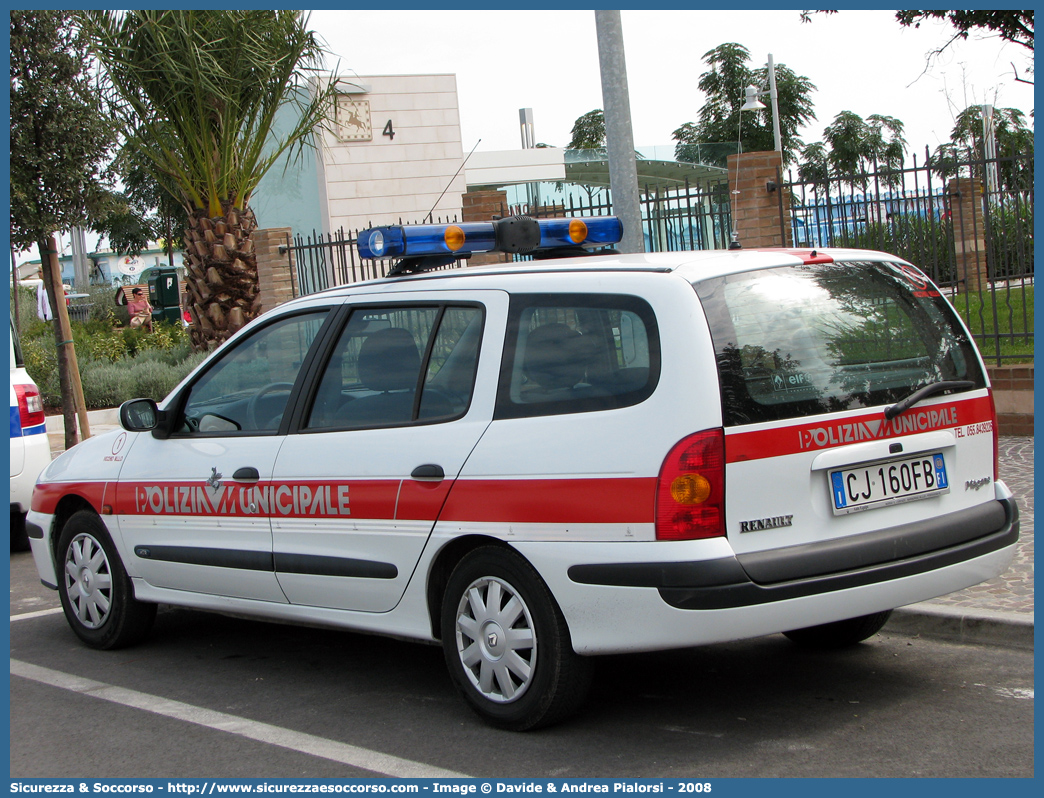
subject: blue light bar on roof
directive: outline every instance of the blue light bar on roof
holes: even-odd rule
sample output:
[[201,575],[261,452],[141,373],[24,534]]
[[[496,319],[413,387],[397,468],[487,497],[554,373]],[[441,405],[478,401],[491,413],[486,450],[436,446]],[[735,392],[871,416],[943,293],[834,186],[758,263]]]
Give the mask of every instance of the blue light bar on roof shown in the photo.
[[617,217],[534,219],[527,217],[514,217],[487,222],[429,225],[388,226],[368,229],[359,233],[358,244],[360,256],[365,259],[410,258],[437,255],[463,257],[474,253],[499,251],[524,253],[548,249],[602,246],[619,242],[622,236],[622,224]]

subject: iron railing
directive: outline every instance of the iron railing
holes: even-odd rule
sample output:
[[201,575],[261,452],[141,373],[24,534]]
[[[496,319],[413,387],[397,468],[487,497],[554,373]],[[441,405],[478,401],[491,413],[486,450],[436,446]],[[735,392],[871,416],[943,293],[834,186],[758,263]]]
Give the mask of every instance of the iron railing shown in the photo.
[[[280,249],[296,267],[296,281],[294,277],[295,268],[290,270],[293,296],[299,296],[313,294],[326,289],[357,282],[385,277],[394,265],[392,261],[361,258],[358,251],[358,230],[346,231],[343,227],[328,235],[314,231],[306,236],[300,234],[288,235],[285,244]],[[440,217],[432,221],[439,224],[453,222],[456,218],[444,220]],[[454,268],[463,265],[460,260],[444,268]]]
[[926,150],[923,156],[892,170],[879,166],[857,175],[829,175],[817,181],[799,179],[792,172],[780,183],[790,200],[790,214],[780,218],[796,247],[850,247],[886,251],[916,264],[945,290],[971,331],[985,357],[996,365],[1033,358],[1034,257],[1033,246],[1033,156],[1017,155],[986,160],[971,149],[952,154],[945,161]]
[[[781,209],[789,204],[789,213],[780,213],[782,231],[796,247],[854,247],[889,252],[916,264],[949,294],[988,360],[997,364],[1030,360],[1033,354],[1033,160],[1031,154],[985,160],[968,151],[944,164],[926,150],[923,158],[894,169],[878,167],[860,175],[826,176],[820,181],[801,181],[791,173],[779,180]],[[699,185],[684,184],[672,189],[646,187],[641,197],[642,225],[646,251],[655,252],[727,248],[731,234],[730,193],[725,179]],[[360,259],[357,247],[358,232],[341,229],[331,235],[288,236],[284,249],[298,266],[294,295],[314,293],[330,287],[386,276],[391,262]],[[586,217],[612,214],[612,201],[608,191],[550,206],[502,206],[500,215]],[[981,198],[974,202],[962,201],[961,186],[952,176],[968,177],[982,184]],[[969,248],[984,264],[971,282],[967,270]],[[460,260],[446,269],[467,264]]]

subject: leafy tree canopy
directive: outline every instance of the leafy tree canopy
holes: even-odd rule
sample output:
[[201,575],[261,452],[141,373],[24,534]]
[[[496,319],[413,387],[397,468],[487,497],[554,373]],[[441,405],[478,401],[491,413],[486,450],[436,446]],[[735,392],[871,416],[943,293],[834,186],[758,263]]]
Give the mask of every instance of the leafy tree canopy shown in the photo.
[[957,31],[957,36],[966,39],[971,31],[988,31],[996,33],[1003,39],[1022,46],[1032,51],[1034,47],[1034,10],[994,10],[905,10],[896,12],[896,18],[901,25],[918,27],[923,20],[930,19],[946,19]]
[[590,149],[600,149],[606,147],[606,128],[603,109],[595,109],[583,115],[576,120],[571,131],[571,139],[566,148],[575,150]]
[[[162,185],[175,190],[186,208],[204,210],[213,218],[224,214],[228,207],[247,208],[251,194],[265,173],[288,150],[307,143],[310,132],[328,120],[333,87],[313,94],[306,84],[321,66],[322,48],[297,11],[233,10],[144,10],[127,12],[85,11],[80,17],[111,88],[110,98],[127,143],[144,153]],[[282,137],[272,136],[275,116],[284,106],[296,107],[296,124]]]
[[[1034,132],[1027,124],[1025,113],[1015,108],[994,108],[993,113],[993,127],[997,161],[997,174],[1002,189],[1010,192],[1033,189],[1033,175]],[[987,155],[984,143],[983,109],[982,105],[971,105],[958,114],[951,132],[951,141],[938,147],[933,154],[933,169],[943,177],[953,177]]]
[[[671,134],[677,143],[676,158],[683,161],[725,164],[725,154],[707,157],[705,144],[735,142],[741,132],[743,149],[747,151],[769,151],[775,148],[770,109],[742,112],[742,131],[740,109],[745,100],[746,86],[768,87],[768,67],[752,68],[749,64],[750,52],[738,43],[725,43],[704,54],[703,59],[710,69],[701,74],[698,84],[706,99],[699,112],[697,121],[683,124]],[[816,118],[811,96],[816,88],[808,78],[795,73],[783,64],[775,64],[775,73],[783,160],[786,165],[794,160],[801,143],[797,133],[800,128]]]
[[[978,10],[902,10],[896,12],[896,19],[903,26],[919,27],[922,22],[929,19],[945,19],[957,30],[953,39],[960,38],[967,39],[969,34],[976,31],[996,33],[1003,39],[1022,46],[1033,52],[1034,47],[1034,10],[1011,10],[982,9]],[[801,22],[810,22],[812,13],[837,14],[837,10],[822,10],[810,11],[806,10],[801,12]],[[938,50],[946,49],[950,41]]]
[[[188,298],[195,346],[204,348],[221,342],[263,311],[253,239],[257,223],[249,202],[264,174],[285,155],[315,143],[312,133],[331,124],[336,80],[323,81],[320,72],[324,52],[303,13],[290,10],[188,10],[84,11],[79,16],[101,66],[107,93],[126,144],[130,198],[137,204],[163,210],[157,191],[170,192],[184,208]],[[171,225],[175,213],[165,213]],[[137,184],[132,177],[144,171]]]
[[49,10],[11,10],[10,15],[10,121],[11,127],[10,190],[12,243],[20,250],[45,241],[52,233],[77,226],[92,227],[91,219],[100,215],[113,197],[100,174],[112,151],[116,135],[87,71],[89,60],[81,33],[68,12]]
[[854,184],[862,181],[865,175],[874,170],[884,175],[886,182],[891,182],[888,175],[899,175],[908,145],[903,135],[904,125],[898,118],[877,114],[869,115],[865,120],[858,114],[847,110],[839,113],[824,130],[823,141],[802,146],[798,174],[803,181],[824,184],[828,174]]

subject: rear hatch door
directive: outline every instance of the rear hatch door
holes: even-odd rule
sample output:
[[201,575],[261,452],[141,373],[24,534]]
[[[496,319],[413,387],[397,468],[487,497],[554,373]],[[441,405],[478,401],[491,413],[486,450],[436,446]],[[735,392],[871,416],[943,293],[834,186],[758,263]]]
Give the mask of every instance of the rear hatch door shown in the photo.
[[[992,405],[982,364],[965,328],[939,291],[917,270],[905,263],[876,260],[868,255],[861,261],[807,263],[733,274],[696,283],[716,348],[726,435],[726,524],[730,544],[741,555],[800,546],[803,554],[844,550],[837,540],[864,541],[884,560],[905,557],[903,537],[888,532],[979,505],[993,498],[994,460]],[[844,567],[851,559],[823,556],[819,569],[824,573]],[[771,574],[750,573],[756,581],[771,581]]]

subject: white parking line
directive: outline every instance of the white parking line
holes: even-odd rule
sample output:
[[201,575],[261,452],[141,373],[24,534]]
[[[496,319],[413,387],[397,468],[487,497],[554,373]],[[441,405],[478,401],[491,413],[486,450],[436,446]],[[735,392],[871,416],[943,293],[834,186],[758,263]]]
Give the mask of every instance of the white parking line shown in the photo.
[[337,762],[383,775],[401,778],[471,778],[465,774],[444,770],[421,763],[244,718],[95,681],[74,675],[11,659],[10,664],[11,675],[167,717]]
[[10,616],[10,622],[14,622],[22,620],[26,620],[50,615],[63,613],[62,607],[48,609],[30,612]]

